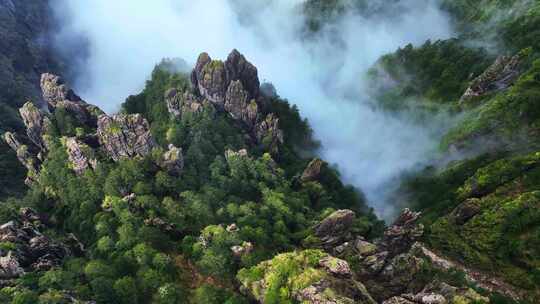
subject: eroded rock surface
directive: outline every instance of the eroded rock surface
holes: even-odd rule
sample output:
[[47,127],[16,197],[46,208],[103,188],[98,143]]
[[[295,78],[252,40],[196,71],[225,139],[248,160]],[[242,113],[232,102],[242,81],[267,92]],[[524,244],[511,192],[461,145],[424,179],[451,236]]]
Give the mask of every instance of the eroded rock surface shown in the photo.
[[184,166],[184,160],[182,152],[182,149],[170,144],[167,151],[163,154],[163,158],[160,164],[162,168],[166,169],[169,174],[178,176],[182,173]]
[[483,96],[490,93],[504,90],[511,86],[520,75],[520,71],[519,66],[521,62],[521,57],[519,54],[514,56],[499,56],[493,64],[483,73],[472,81],[464,94],[461,98],[460,102],[465,102],[477,97]]
[[301,182],[308,182],[317,180],[320,176],[321,170],[324,163],[321,159],[317,158],[315,158],[309,163],[303,172],[300,178]]
[[139,157],[143,157],[150,154],[156,144],[150,132],[149,125],[147,121],[139,114],[128,115],[120,114],[111,116],[101,115],[98,119],[98,127],[97,131],[100,143],[106,152],[113,160],[118,161],[123,158]]
[[65,245],[53,240],[42,233],[41,230],[42,224],[39,215],[34,211],[28,208],[23,208],[19,217],[0,226],[0,241],[5,245],[0,251],[0,285],[5,285],[7,280],[15,279],[26,272],[33,271],[44,271],[60,265],[63,258],[70,254],[70,249]]
[[346,209],[336,211],[317,224],[314,228],[314,233],[316,237],[320,239],[322,247],[328,251],[332,251],[334,247],[350,239],[351,238],[350,229],[355,218],[355,213],[350,210]]
[[75,138],[71,137],[66,139],[65,144],[66,149],[71,166],[76,173],[80,175],[89,168],[95,169],[97,165],[97,159],[95,159],[93,155],[94,151],[89,147]]

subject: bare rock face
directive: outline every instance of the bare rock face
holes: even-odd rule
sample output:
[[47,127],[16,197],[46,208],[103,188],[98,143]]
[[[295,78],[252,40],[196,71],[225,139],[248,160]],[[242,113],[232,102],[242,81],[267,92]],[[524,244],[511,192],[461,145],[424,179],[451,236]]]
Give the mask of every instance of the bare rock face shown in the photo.
[[0,279],[5,284],[5,280],[14,279],[29,271],[43,271],[48,270],[61,264],[63,258],[70,254],[69,248],[63,244],[56,242],[40,232],[41,222],[39,217],[36,212],[28,208],[21,209],[21,215],[17,220],[11,221],[0,226],[0,242],[10,245],[9,249],[0,249]]
[[189,92],[180,92],[176,89],[173,88],[168,90],[165,95],[165,99],[167,104],[168,112],[172,114],[175,117],[181,117],[187,113],[197,113],[202,112],[203,106],[197,99],[194,95]]
[[184,161],[182,151],[182,149],[170,144],[167,151],[163,154],[163,158],[160,164],[162,168],[166,169],[169,174],[177,176],[181,175],[184,167]]
[[[272,153],[277,153],[279,144],[283,143],[283,135],[279,127],[279,119],[273,114],[263,115],[261,109],[264,105],[265,97],[261,95],[257,69],[241,54],[237,50],[233,50],[229,55],[226,61],[212,60],[206,52],[201,54],[191,75],[191,82],[199,103],[207,100],[219,110],[229,113],[233,119],[242,122],[254,143],[263,145]],[[183,113],[185,104],[197,104],[190,92],[180,96],[180,94],[174,90],[167,92],[166,98],[169,112],[178,117]]]
[[65,143],[66,151],[67,149],[68,158],[75,173],[79,175],[85,172],[88,168],[95,169],[97,165],[97,160],[93,156],[93,152],[90,147],[83,143],[79,141],[75,138],[71,137],[66,139]]
[[95,127],[98,116],[104,114],[102,110],[95,106],[85,102],[70,89],[61,77],[56,75],[46,73],[41,76],[41,87],[43,98],[49,104],[49,108],[52,112],[61,107],[76,117],[79,121],[92,127]]
[[248,61],[246,59],[239,51],[235,49],[229,54],[225,64],[226,74],[228,81],[234,81],[239,80],[243,84],[245,89],[248,93],[248,98],[255,98],[259,96],[260,84],[258,77],[258,72],[256,67]]
[[521,57],[519,54],[514,56],[499,56],[493,64],[482,74],[472,81],[469,87],[461,98],[460,102],[465,102],[470,100],[473,98],[483,96],[490,93],[504,90],[511,86],[520,75],[520,71],[519,66],[521,62]]
[[106,152],[115,162],[125,157],[129,158],[134,157],[143,157],[150,154],[152,150],[157,146],[151,134],[148,122],[139,114],[125,115],[121,114],[112,116],[102,115],[98,117],[98,128],[97,130],[100,143]]
[[321,240],[323,248],[327,250],[332,250],[336,246],[351,238],[350,232],[349,231],[355,218],[355,213],[347,209],[335,211],[314,227],[315,236]]
[[[351,304],[355,303],[372,304],[376,303],[363,284],[355,279],[349,265],[346,261],[331,256],[318,251],[308,250],[280,254],[257,265],[257,277],[239,275],[239,280],[242,285],[240,290],[253,298],[259,303],[265,303],[266,296],[272,284],[276,284],[276,272],[283,276],[281,284],[286,286],[290,293],[286,295],[299,303],[342,304]],[[286,266],[291,271],[287,272],[281,271]]]
[[18,159],[20,163],[24,165],[28,171],[27,178],[25,182],[27,185],[31,185],[35,181],[41,162],[37,157],[37,153],[31,153],[28,146],[23,144],[17,139],[16,135],[10,132],[6,132],[3,137],[6,142],[10,147],[11,149],[15,151]]
[[81,98],[74,93],[64,82],[62,78],[59,76],[47,73],[41,74],[40,84],[44,100],[50,104],[55,105],[60,102],[67,100],[76,102],[77,101],[81,101]]
[[199,57],[195,69],[192,73],[192,79],[194,85],[198,90],[201,96],[208,100],[217,107],[221,109],[223,108],[225,100],[225,93],[228,87],[229,83],[227,79],[227,74],[225,70],[225,66],[223,62],[218,60],[212,60],[207,53],[202,53]]
[[226,93],[225,100],[225,109],[234,119],[243,121],[250,129],[254,126],[257,120],[258,116],[258,106],[255,100],[249,100],[249,96],[248,92],[244,90],[242,83],[238,80],[234,80],[229,86]]
[[47,150],[46,144],[43,137],[50,122],[49,118],[31,102],[26,102],[23,106],[19,111],[24,123],[26,127],[28,137],[37,147],[43,151]]
[[303,172],[300,178],[301,181],[304,182],[314,181],[318,179],[320,175],[322,167],[324,163],[321,159],[317,158],[315,158],[309,163]]

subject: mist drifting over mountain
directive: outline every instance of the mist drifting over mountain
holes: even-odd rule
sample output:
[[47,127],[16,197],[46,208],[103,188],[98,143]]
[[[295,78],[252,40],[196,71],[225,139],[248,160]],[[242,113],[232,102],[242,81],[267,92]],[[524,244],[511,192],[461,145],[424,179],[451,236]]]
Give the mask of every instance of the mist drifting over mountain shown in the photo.
[[57,20],[66,20],[57,36],[57,45],[60,49],[76,36],[82,36],[89,41],[89,56],[85,62],[76,67],[79,72],[75,86],[85,99],[98,105],[108,112],[115,112],[126,97],[141,90],[153,67],[164,57],[180,57],[193,65],[199,53],[205,51],[215,58],[224,58],[234,48],[240,50],[258,69],[260,78],[273,83],[280,95],[299,107],[301,114],[309,120],[317,138],[322,143],[321,156],[338,167],[345,181],[359,187],[366,195],[369,203],[382,217],[391,217],[395,211],[386,201],[394,179],[400,172],[413,168],[426,160],[438,145],[437,131],[443,124],[440,120],[418,125],[405,115],[395,116],[371,108],[364,76],[379,57],[409,43],[417,45],[426,41],[449,38],[452,32],[447,16],[438,9],[437,1],[417,0],[387,5],[394,6],[392,15],[347,13],[334,23],[326,26],[314,37],[304,35],[305,18],[300,0],[249,1],[245,0],[215,1],[211,0],[191,1],[97,0],[93,1],[59,0],[54,7]]

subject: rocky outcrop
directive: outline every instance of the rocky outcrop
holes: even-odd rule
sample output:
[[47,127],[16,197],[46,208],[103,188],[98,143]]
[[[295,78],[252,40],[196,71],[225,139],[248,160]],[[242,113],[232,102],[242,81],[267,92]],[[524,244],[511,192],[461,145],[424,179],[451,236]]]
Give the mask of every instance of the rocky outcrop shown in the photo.
[[[229,55],[226,61],[212,60],[207,53],[202,53],[199,57],[191,76],[192,85],[198,98],[199,104],[207,100],[217,108],[230,114],[232,118],[242,123],[247,131],[252,137],[255,143],[262,144],[273,153],[277,152],[279,144],[283,143],[283,134],[279,127],[279,119],[273,114],[263,115],[262,110],[264,96],[260,94],[260,84],[257,69],[241,54],[237,50],[233,50]],[[177,117],[184,111],[184,104],[197,104],[189,93],[180,94],[173,89],[166,94],[167,105],[170,113]]]
[[521,55],[512,56],[499,56],[493,64],[483,73],[472,81],[460,101],[461,103],[466,102],[474,98],[482,96],[491,93],[504,90],[511,86],[519,76],[521,71],[519,67],[521,62]]
[[0,241],[4,245],[0,250],[0,285],[6,284],[6,281],[17,278],[26,272],[33,271],[44,271],[60,265],[63,258],[70,254],[70,249],[65,245],[55,241],[45,235],[41,232],[42,222],[38,214],[34,211],[28,208],[22,208],[20,217],[15,220],[6,223],[0,226]]
[[272,153],[276,153],[280,144],[284,141],[283,137],[283,133],[279,126],[279,118],[272,113],[267,115],[265,119],[257,123],[255,127],[255,132],[257,141],[262,144]]
[[37,152],[32,152],[28,149],[32,149],[28,145],[24,145],[17,139],[16,135],[10,132],[6,132],[3,137],[6,143],[9,145],[11,149],[15,151],[18,159],[20,163],[24,165],[28,171],[27,177],[25,181],[26,185],[30,185],[34,182],[38,172],[41,161],[37,157]]
[[245,89],[248,93],[248,98],[256,98],[259,96],[260,84],[258,77],[258,72],[256,67],[248,61],[246,59],[242,54],[235,49],[229,54],[225,64],[226,76],[229,81],[239,81],[243,84]]
[[301,182],[308,182],[317,180],[320,176],[321,170],[324,163],[321,159],[315,158],[307,165],[300,178]]
[[88,168],[95,169],[97,166],[97,159],[93,156],[94,152],[91,148],[86,145],[75,138],[72,137],[65,140],[65,145],[68,156],[71,166],[75,172],[75,173],[79,175],[85,172]]
[[[349,265],[346,261],[328,255],[315,249],[302,251],[279,254],[271,260],[265,261],[250,269],[240,271],[238,278],[242,285],[241,290],[260,303],[265,303],[266,299],[270,297],[275,299],[275,295],[268,295],[277,291],[285,291],[281,295],[280,300],[285,296],[300,303],[318,303],[322,304],[357,303],[375,304],[376,303],[367,291],[363,284],[355,279]],[[274,280],[277,276],[281,280]]]
[[320,241],[323,248],[327,251],[331,252],[336,246],[345,242],[346,241],[351,239],[350,229],[355,218],[355,214],[353,211],[345,209],[336,211],[317,224],[314,228],[314,234]]
[[249,96],[248,92],[244,90],[242,83],[238,80],[231,82],[227,90],[225,98],[225,110],[235,119],[244,122],[246,126],[251,129],[256,124],[258,116],[258,106],[255,100],[249,100]]
[[99,116],[98,121],[98,126],[97,131],[100,143],[107,154],[110,157],[116,162],[123,158],[142,157],[149,155],[156,146],[156,144],[150,132],[149,125],[147,121],[139,114],[128,115],[120,114],[111,116],[103,115]]
[[76,102],[81,101],[81,98],[75,94],[73,90],[70,89],[61,77],[53,74],[45,73],[41,75],[40,85],[42,93],[43,99],[52,106],[56,106],[57,104],[66,100]]
[[169,113],[178,118],[181,117],[187,113],[200,113],[203,108],[203,104],[199,102],[196,96],[189,92],[180,92],[176,89],[173,88],[168,90],[165,94],[165,99]]
[[458,304],[490,303],[489,298],[481,296],[474,290],[470,288],[458,288],[447,284],[443,282],[435,282],[428,285],[421,291],[415,294],[411,293],[404,294],[390,298],[384,301],[383,304],[447,304],[454,303]]
[[19,111],[22,118],[23,122],[26,127],[27,136],[40,150],[45,151],[47,150],[46,143],[43,137],[50,123],[49,119],[44,112],[39,109],[31,102],[26,102],[23,106]]
[[159,165],[166,170],[169,174],[177,176],[181,175],[184,167],[184,161],[182,151],[182,149],[170,144],[168,148],[169,150],[164,153],[161,161]]
[[50,112],[53,112],[60,108],[64,109],[76,118],[78,122],[93,128],[96,126],[98,116],[104,114],[102,110],[95,106],[85,102],[70,89],[61,77],[56,75],[46,73],[41,76],[41,86],[43,98],[48,104]]

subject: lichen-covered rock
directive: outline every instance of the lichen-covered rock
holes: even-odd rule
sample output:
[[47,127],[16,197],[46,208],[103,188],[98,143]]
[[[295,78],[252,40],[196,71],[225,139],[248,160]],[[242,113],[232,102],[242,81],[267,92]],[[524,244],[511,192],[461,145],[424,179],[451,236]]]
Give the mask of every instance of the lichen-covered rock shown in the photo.
[[85,172],[88,168],[95,169],[97,166],[97,160],[94,156],[93,150],[85,144],[79,141],[75,137],[70,137],[65,140],[65,145],[68,156],[71,166],[75,172],[75,173],[79,175]]
[[520,74],[519,66],[521,62],[521,55],[512,56],[499,56],[491,66],[483,73],[472,81],[464,94],[461,98],[460,102],[465,102],[477,97],[485,95],[489,93],[505,90],[513,84]]
[[177,176],[181,175],[184,167],[184,160],[182,152],[182,149],[170,144],[167,151],[163,155],[162,160],[160,166],[166,170],[169,174]]
[[314,234],[321,242],[322,247],[328,250],[332,250],[335,246],[344,242],[351,238],[350,231],[349,231],[355,218],[355,213],[347,209],[335,211],[314,227]]
[[317,158],[315,158],[309,163],[303,172],[300,178],[301,181],[304,182],[314,181],[318,179],[320,176],[321,170],[324,163],[321,159]]
[[15,151],[19,162],[25,166],[28,171],[27,175],[27,179],[25,181],[26,184],[29,185],[33,184],[37,175],[41,161],[37,157],[37,152],[32,153],[30,150],[31,148],[27,145],[22,144],[17,138],[15,134],[10,132],[6,132],[3,137],[5,141],[10,147],[11,149]]
[[27,102],[19,110],[21,116],[25,125],[28,138],[39,148],[43,151],[47,151],[46,143],[43,138],[43,136],[47,129],[50,124],[49,118],[31,102]]
[[225,96],[229,83],[227,79],[224,62],[217,60],[213,60],[205,53],[200,55],[196,65],[196,69],[194,70],[192,75],[194,75],[192,79],[196,79],[197,88],[200,95],[209,101],[220,109],[223,109],[225,101]]
[[249,100],[249,95],[244,89],[242,83],[238,80],[231,82],[227,90],[225,100],[225,109],[234,119],[239,120],[243,122],[247,125],[249,129],[253,128],[257,120],[258,116],[258,106],[255,100]]
[[53,112],[60,108],[62,108],[72,115],[80,122],[94,128],[97,122],[97,117],[105,113],[102,110],[95,106],[87,103],[84,101],[71,90],[61,77],[56,75],[46,73],[41,76],[41,86],[43,97],[48,103],[49,109]]
[[226,76],[229,81],[234,81],[239,80],[243,85],[248,94],[248,99],[256,98],[259,96],[260,84],[258,77],[258,72],[256,67],[248,61],[246,59],[238,50],[234,49],[228,56],[227,60],[225,62]]
[[279,145],[283,143],[283,133],[279,126],[279,118],[272,113],[267,115],[265,119],[257,123],[255,130],[256,137],[257,141],[265,146],[272,153],[277,153]]
[[423,225],[418,223],[421,213],[412,211],[407,208],[406,207],[392,225],[385,230],[383,238],[377,245],[384,250],[389,251],[391,257],[407,251],[423,234]]
[[60,265],[64,257],[70,254],[69,248],[63,244],[55,241],[40,232],[41,222],[36,212],[27,208],[21,209],[21,216],[14,220],[6,223],[0,226],[0,241],[5,245],[0,251],[0,279],[14,279],[26,272],[31,271],[44,271]]
[[240,257],[247,254],[251,253],[254,247],[252,243],[250,242],[244,242],[240,245],[237,245],[233,246],[230,248],[232,252],[235,257]]
[[81,98],[75,94],[73,90],[71,90],[60,76],[54,75],[49,73],[45,73],[41,75],[40,84],[44,100],[55,107],[58,103],[66,100],[73,101],[81,101]]
[[102,115],[98,117],[98,134],[100,143],[106,152],[114,161],[118,161],[123,158],[142,157],[149,155],[156,146],[156,144],[150,132],[149,125],[147,121],[139,114],[125,115],[121,114],[112,116]]
[[306,250],[302,251],[279,254],[271,260],[265,261],[249,269],[242,269],[237,277],[242,285],[241,290],[259,302],[264,303],[271,301],[275,303],[288,302],[295,300],[301,303],[322,303],[326,304],[335,303],[367,303],[372,304],[376,303],[362,284],[354,279],[347,262],[330,256],[319,250]]
[[202,111],[203,107],[202,103],[199,102],[196,96],[189,92],[181,92],[174,88],[168,90],[165,94],[165,98],[167,106],[169,113],[176,117],[181,117],[187,113],[198,113]]

